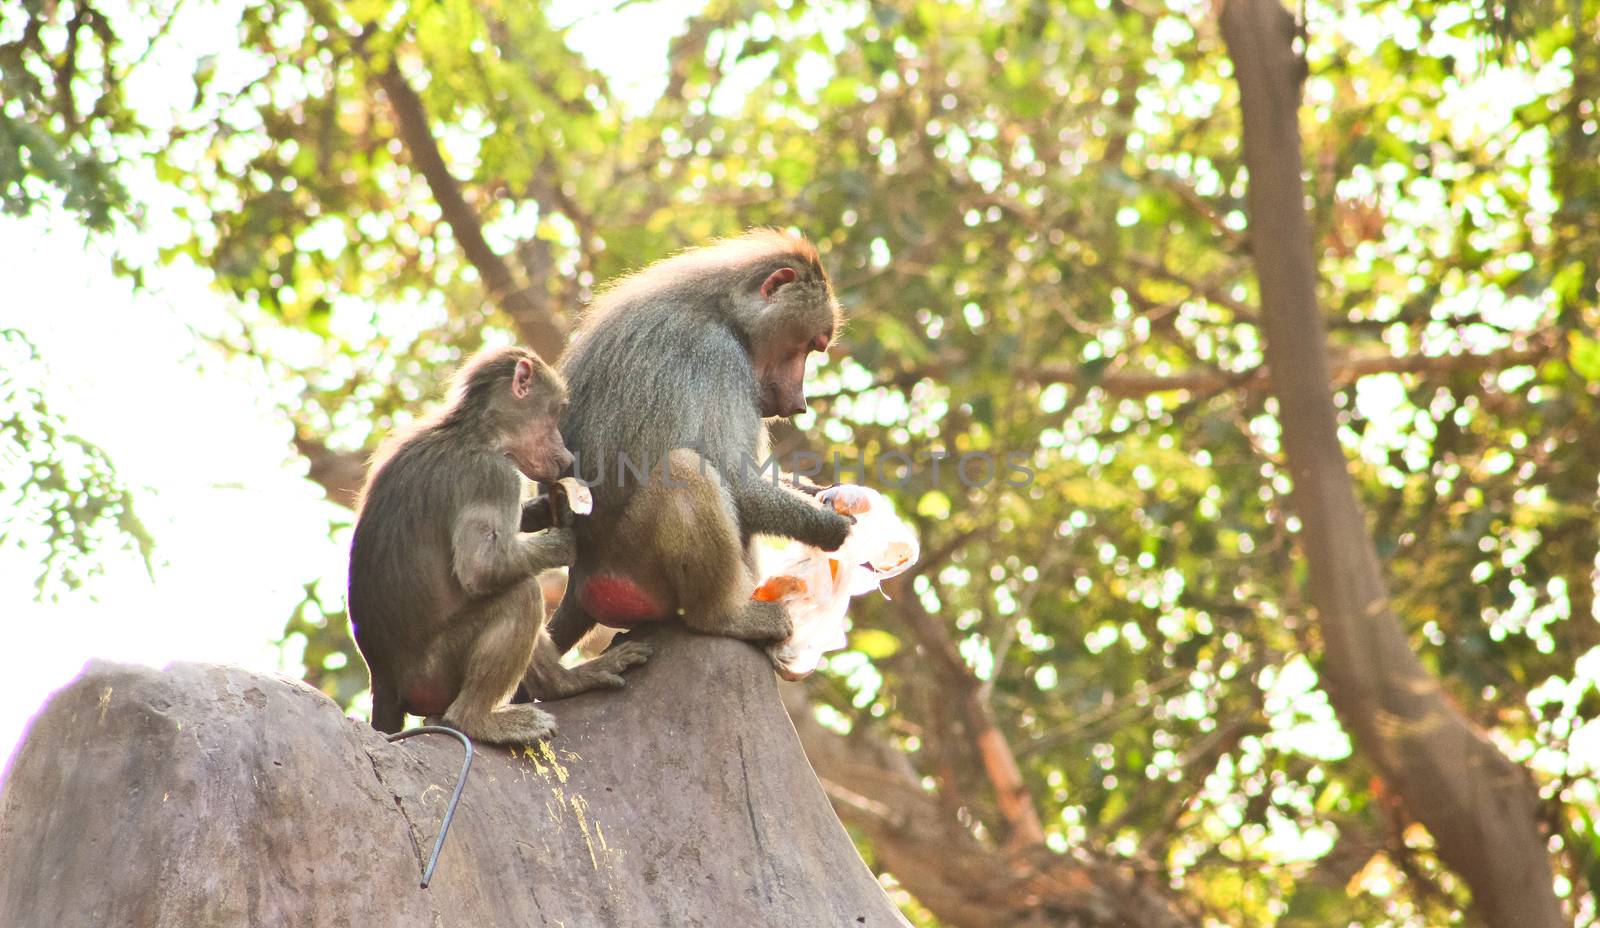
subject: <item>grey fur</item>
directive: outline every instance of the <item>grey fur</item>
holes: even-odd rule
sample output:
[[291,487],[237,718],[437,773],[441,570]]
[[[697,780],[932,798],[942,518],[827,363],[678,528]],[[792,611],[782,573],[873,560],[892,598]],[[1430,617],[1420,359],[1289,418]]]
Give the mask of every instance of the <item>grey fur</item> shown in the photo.
[[[771,231],[757,231],[660,261],[601,293],[559,365],[569,385],[570,404],[562,420],[562,434],[577,456],[577,476],[594,484],[595,513],[576,522],[577,558],[567,596],[551,625],[556,642],[563,651],[594,624],[574,595],[587,578],[601,572],[625,574],[682,611],[690,627],[756,638],[786,635],[789,621],[769,604],[747,605],[754,586],[753,534],[789,536],[831,550],[841,545],[851,520],[753,472],[746,464],[766,458],[767,437],[762,415],[765,388],[755,361],[767,351],[836,334],[840,313],[814,248],[802,239]],[[700,456],[697,468],[676,457],[673,485],[653,489],[619,470],[620,458],[651,467],[658,483],[669,454],[691,448]],[[797,278],[768,296],[760,292],[764,280],[781,268],[793,269]],[[760,616],[734,614],[748,608]]]

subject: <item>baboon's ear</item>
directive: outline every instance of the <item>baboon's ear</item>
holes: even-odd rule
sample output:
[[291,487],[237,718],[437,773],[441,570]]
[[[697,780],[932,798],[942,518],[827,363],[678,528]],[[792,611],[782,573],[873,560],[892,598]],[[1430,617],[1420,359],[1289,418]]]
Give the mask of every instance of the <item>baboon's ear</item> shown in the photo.
[[535,372],[532,363],[526,359],[521,359],[517,363],[512,380],[512,392],[516,398],[523,399],[527,397],[531,390]]
[[780,267],[769,275],[761,286],[760,293],[763,299],[770,300],[775,292],[783,285],[795,281],[798,275],[794,269],[787,267]]

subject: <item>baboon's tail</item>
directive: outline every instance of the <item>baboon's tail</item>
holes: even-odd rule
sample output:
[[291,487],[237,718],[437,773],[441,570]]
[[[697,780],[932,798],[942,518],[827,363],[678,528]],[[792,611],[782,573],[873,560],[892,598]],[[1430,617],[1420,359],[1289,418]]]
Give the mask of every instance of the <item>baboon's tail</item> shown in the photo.
[[402,730],[405,713],[396,687],[386,681],[374,676],[372,680],[372,724],[375,729],[386,734],[393,734]]

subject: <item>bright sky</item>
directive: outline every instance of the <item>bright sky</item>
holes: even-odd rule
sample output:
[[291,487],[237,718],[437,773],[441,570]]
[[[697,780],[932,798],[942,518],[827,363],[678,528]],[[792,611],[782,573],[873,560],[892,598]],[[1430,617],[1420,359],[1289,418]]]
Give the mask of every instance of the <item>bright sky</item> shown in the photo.
[[339,573],[341,552],[326,538],[330,508],[290,456],[288,424],[261,399],[263,385],[243,368],[200,354],[184,319],[220,300],[196,274],[162,273],[157,294],[133,294],[129,285],[112,277],[107,261],[70,224],[51,228],[43,221],[0,221],[0,278],[9,281],[0,324],[21,328],[36,345],[47,367],[44,394],[74,432],[104,447],[136,497],[136,507],[159,545],[154,583],[133,555],[111,557],[106,576],[53,605],[33,602],[34,562],[9,550],[0,562],[0,612],[9,618],[12,663],[0,677],[0,745],[10,746],[46,693],[70,679],[90,656],[160,665],[176,659],[227,661],[262,669],[279,669],[271,643],[302,596],[300,585],[314,577]]
[[[38,349],[46,370],[42,387],[53,412],[65,418],[69,430],[102,447],[136,497],[135,506],[156,541],[159,561],[153,580],[133,555],[110,556],[107,574],[57,603],[34,602],[36,561],[12,548],[0,548],[0,615],[6,619],[9,658],[0,679],[0,758],[8,758],[34,712],[91,658],[161,665],[177,660],[225,662],[299,675],[273,645],[303,594],[303,584],[321,578],[331,591],[343,588],[345,551],[327,529],[340,510],[326,502],[289,446],[291,429],[268,398],[276,386],[246,364],[230,363],[200,343],[192,329],[210,331],[229,305],[195,269],[152,267],[145,293],[114,276],[105,246],[90,242],[70,218],[39,215],[26,220],[0,220],[1,327],[19,327]],[[607,73],[620,97],[634,106],[649,103],[664,82],[666,45],[699,0],[669,0],[628,6],[629,29],[617,29],[608,4],[566,0],[551,7],[554,22],[576,22],[571,43]],[[212,53],[224,69],[235,37],[237,2],[185,5],[179,24],[130,82],[130,96],[147,119],[159,121],[191,100],[195,61]],[[153,187],[135,180],[136,195],[159,196]]]

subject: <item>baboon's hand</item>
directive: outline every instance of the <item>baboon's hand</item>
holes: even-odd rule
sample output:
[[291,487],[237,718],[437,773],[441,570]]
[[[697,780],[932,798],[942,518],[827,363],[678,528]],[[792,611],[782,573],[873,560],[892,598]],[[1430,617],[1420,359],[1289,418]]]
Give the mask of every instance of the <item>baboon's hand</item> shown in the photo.
[[837,513],[830,508],[819,509],[820,529],[813,543],[823,551],[835,551],[843,545],[855,521],[854,517]]
[[563,489],[558,485],[552,488],[548,496],[548,505],[552,513],[551,520],[552,526],[564,529],[570,529],[574,524],[575,516]]
[[542,546],[547,557],[542,559],[558,566],[571,565],[576,559],[576,542],[573,530],[567,527],[551,528],[540,536]]

